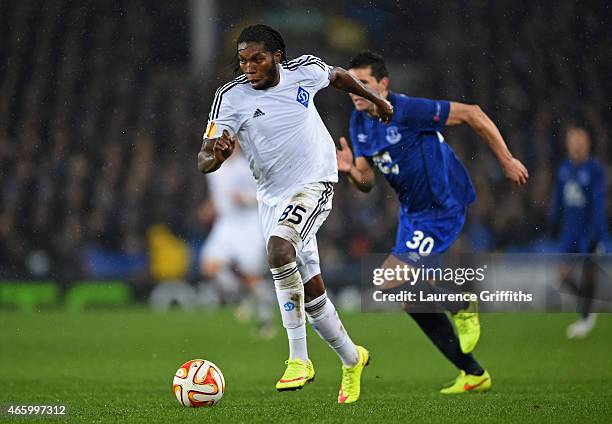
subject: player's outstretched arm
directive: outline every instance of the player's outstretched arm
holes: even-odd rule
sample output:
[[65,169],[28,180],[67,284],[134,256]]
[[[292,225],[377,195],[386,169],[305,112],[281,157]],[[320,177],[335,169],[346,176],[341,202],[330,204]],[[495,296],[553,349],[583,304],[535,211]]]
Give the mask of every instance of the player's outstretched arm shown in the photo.
[[223,162],[231,155],[235,147],[236,137],[232,137],[227,130],[224,130],[220,138],[210,139],[204,138],[200,152],[198,154],[198,169],[203,173],[209,173],[218,170]]
[[356,188],[363,192],[368,192],[373,188],[375,181],[374,171],[367,160],[363,157],[358,157],[354,163],[353,153],[348,145],[346,138],[342,137],[340,139],[340,146],[336,151],[337,162],[339,171],[346,173],[349,180]]
[[376,113],[382,122],[389,122],[393,115],[393,107],[389,101],[388,101],[379,94],[366,87],[366,86],[344,69],[339,67],[334,67],[331,72],[330,77],[330,85],[345,92],[358,95],[371,101],[376,107]]
[[499,130],[495,124],[482,110],[478,105],[470,105],[457,102],[451,102],[449,115],[446,123],[447,127],[467,123],[487,144],[498,160],[507,178],[519,186],[527,182],[529,175],[525,166],[517,159],[513,157],[506,144]]

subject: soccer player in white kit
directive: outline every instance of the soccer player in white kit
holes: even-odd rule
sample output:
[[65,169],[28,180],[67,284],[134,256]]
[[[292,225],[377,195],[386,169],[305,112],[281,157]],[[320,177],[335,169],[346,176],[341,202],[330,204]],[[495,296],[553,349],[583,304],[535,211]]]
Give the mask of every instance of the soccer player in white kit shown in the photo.
[[273,337],[277,333],[272,321],[270,289],[262,278],[266,270],[265,244],[259,224],[256,196],[256,186],[250,171],[248,162],[241,152],[235,151],[218,172],[208,174],[207,179],[211,201],[216,215],[213,227],[202,248],[200,255],[200,268],[203,275],[214,282],[221,293],[225,293],[240,290],[241,282],[247,290],[248,296],[244,298],[237,311],[244,311],[246,303],[251,299],[255,301],[259,328],[259,335],[265,338]]
[[342,377],[338,399],[340,404],[356,402],[360,394],[361,373],[369,360],[369,353],[365,348],[355,345],[344,328],[333,305],[327,297],[320,272],[316,233],[332,209],[333,183],[338,181],[334,142],[315,108],[313,96],[328,85],[366,98],[374,103],[380,120],[386,122],[392,117],[393,108],[384,98],[368,89],[343,69],[329,66],[315,56],[306,55],[287,61],[284,41],[277,31],[265,25],[255,25],[243,29],[237,41],[238,67],[244,74],[220,87],[216,92],[198,161],[199,170],[204,173],[215,172],[231,154],[237,139],[245,153],[256,181],[260,220],[267,245],[268,262],[274,281],[283,324],[289,338],[289,355],[285,372],[276,385],[277,390],[297,390],[314,379],[315,372],[307,350],[305,321],[307,317],[312,327],[338,355],[342,362]]

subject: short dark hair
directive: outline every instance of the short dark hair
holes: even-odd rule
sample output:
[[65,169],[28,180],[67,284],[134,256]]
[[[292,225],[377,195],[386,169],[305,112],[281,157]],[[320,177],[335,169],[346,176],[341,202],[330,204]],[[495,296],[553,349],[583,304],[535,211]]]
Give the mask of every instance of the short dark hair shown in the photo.
[[350,60],[349,64],[348,69],[356,69],[370,67],[372,75],[379,81],[384,77],[388,77],[389,75],[386,65],[382,56],[379,54],[369,51],[359,53]]
[[277,51],[281,51],[281,62],[285,62],[287,60],[285,43],[280,33],[276,30],[269,26],[260,24],[244,27],[237,40],[237,45],[244,42],[262,42],[265,50],[271,53],[275,53]]

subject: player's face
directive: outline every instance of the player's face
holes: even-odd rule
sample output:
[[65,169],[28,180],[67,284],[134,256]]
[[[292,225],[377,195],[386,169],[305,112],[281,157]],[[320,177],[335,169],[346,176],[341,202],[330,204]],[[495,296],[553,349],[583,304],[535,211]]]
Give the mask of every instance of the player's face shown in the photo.
[[241,71],[245,74],[252,88],[259,90],[270,88],[279,82],[279,77],[277,64],[280,60],[280,52],[272,53],[265,50],[264,43],[256,42],[248,42],[238,44],[238,58]]
[[[386,87],[384,87],[383,80],[379,81],[372,75],[370,66],[365,68],[357,68],[349,69],[349,73],[359,80],[368,88],[373,91],[381,94],[385,91]],[[359,111],[370,111],[374,109],[373,103],[363,97],[350,93],[350,96],[355,108]]]
[[589,154],[590,143],[588,135],[584,130],[580,129],[570,129],[567,133],[567,145],[568,155],[571,162],[576,163],[581,163],[585,162],[588,158]]

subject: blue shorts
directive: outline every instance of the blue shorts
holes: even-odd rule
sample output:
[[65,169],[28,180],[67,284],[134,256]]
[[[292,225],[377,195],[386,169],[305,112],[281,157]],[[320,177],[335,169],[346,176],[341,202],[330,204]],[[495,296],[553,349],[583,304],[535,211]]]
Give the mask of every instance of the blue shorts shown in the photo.
[[405,213],[404,208],[400,207],[398,227],[396,241],[392,254],[405,262],[419,263],[425,257],[432,255],[439,255],[447,251],[452,244],[458,237],[464,225],[467,210],[467,206],[456,206],[445,209],[429,209],[415,213]]

